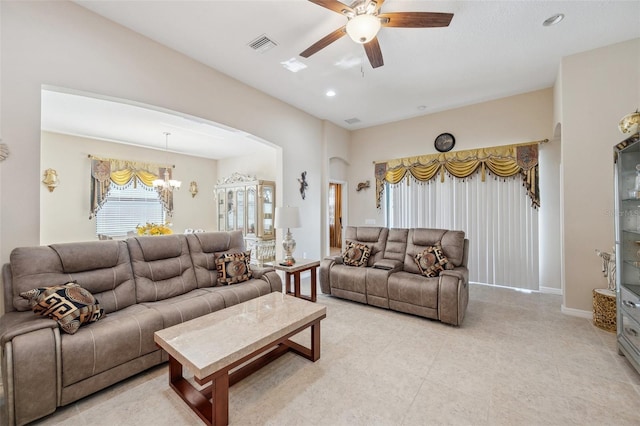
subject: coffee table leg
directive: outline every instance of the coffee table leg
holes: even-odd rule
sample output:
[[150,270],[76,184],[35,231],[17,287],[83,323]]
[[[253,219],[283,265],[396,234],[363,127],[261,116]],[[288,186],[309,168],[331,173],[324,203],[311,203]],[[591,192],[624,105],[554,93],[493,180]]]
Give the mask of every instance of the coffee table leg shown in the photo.
[[224,426],[228,425],[228,410],[229,380],[229,376],[227,371],[213,380],[212,398],[213,406],[213,420],[212,425],[219,426]]
[[317,361],[320,357],[320,344],[321,340],[320,333],[320,321],[316,321],[318,322],[311,326],[311,358],[310,358],[313,362]]

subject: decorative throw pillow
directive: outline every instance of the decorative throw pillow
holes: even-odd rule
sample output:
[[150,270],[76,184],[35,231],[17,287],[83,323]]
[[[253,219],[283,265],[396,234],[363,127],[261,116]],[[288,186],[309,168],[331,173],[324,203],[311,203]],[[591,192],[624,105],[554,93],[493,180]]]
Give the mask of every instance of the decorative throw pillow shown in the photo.
[[369,246],[349,241],[346,241],[346,245],[345,250],[342,256],[343,258],[343,263],[349,266],[363,267],[367,265],[368,260],[370,256],[371,250]]
[[245,252],[223,253],[216,260],[216,266],[218,273],[218,285],[224,285],[235,284],[249,280],[252,276],[252,273],[250,269],[250,251]]
[[91,323],[97,321],[104,316],[104,310],[100,307],[99,303],[91,293],[79,285],[75,282],[71,282],[61,285],[34,289],[20,293],[20,296],[28,300],[33,312],[39,315],[48,317],[57,321],[61,329],[67,333],[72,334],[76,333],[81,325]]
[[439,276],[440,272],[446,269],[452,269],[452,266],[449,262],[447,257],[443,253],[441,246],[437,245],[438,246],[429,246],[419,253],[415,255],[414,259],[423,276],[434,277]]

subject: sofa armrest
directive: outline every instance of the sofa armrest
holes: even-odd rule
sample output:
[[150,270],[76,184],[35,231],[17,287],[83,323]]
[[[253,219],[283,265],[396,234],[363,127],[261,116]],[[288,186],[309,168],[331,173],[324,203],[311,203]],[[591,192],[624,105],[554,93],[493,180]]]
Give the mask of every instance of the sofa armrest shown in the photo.
[[382,259],[374,263],[373,268],[391,271],[398,271],[402,269],[403,262],[391,259]]
[[330,270],[334,265],[343,263],[341,256],[330,256],[324,258],[321,262],[319,270],[319,277],[321,292],[324,294],[331,294],[330,279]]
[[468,284],[469,273],[468,268],[460,266],[462,267],[457,267],[452,270],[445,270],[440,272],[440,276],[451,276],[456,277],[462,281],[465,286]]
[[9,312],[0,317],[0,346],[4,347],[5,343],[12,340],[16,336],[29,333],[40,329],[44,329],[48,328],[53,329],[57,329],[58,325],[55,320],[36,315],[31,311],[20,312],[14,311],[13,312]]
[[327,256],[322,260],[328,260],[332,261],[337,264],[341,264],[343,263],[343,259],[341,255],[336,255],[332,256]]
[[262,273],[259,277],[255,277],[263,280],[269,283],[272,291],[283,292],[283,286],[282,281],[280,277],[276,271],[272,268],[265,268],[269,270]]
[[2,375],[8,424],[26,424],[54,412],[60,403],[61,383],[61,340],[58,324],[53,320],[36,316],[30,312],[10,312],[0,317],[0,333],[2,344]]
[[269,272],[271,272],[275,271],[275,267],[263,266],[251,265],[250,267],[252,274],[253,278],[262,278],[263,275]]
[[442,322],[457,326],[461,325],[467,309],[469,293],[469,287],[464,277],[469,275],[463,271],[467,268],[457,268],[453,270],[443,271],[440,274],[438,284],[438,318]]

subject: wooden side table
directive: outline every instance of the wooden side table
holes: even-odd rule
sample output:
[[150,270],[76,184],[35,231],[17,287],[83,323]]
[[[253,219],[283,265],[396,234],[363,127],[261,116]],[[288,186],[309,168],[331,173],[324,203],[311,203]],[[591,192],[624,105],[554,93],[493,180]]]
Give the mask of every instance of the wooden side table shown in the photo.
[[[281,265],[282,260],[277,260],[272,264],[276,270],[284,271],[286,273],[285,282],[285,289],[286,293],[312,302],[316,302],[317,290],[317,269],[320,264],[320,260],[302,259],[298,259],[296,263],[290,266]],[[311,296],[301,294],[300,285],[300,272],[310,270],[311,274]],[[294,284],[293,291],[291,289],[291,278],[293,277]]]
[[616,326],[617,322],[616,313],[616,293],[607,289],[593,289],[593,324],[598,327],[607,331],[616,332]]

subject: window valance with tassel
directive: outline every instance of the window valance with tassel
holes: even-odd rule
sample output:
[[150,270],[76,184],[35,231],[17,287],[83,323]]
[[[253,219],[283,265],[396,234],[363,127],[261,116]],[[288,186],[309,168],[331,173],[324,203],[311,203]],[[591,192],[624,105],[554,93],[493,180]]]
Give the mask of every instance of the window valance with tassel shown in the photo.
[[[91,191],[90,214],[89,218],[92,219],[104,204],[108,195],[110,186],[112,182],[119,186],[124,187],[141,183],[147,187],[153,188],[153,181],[164,175],[166,169],[171,179],[172,169],[174,166],[117,159],[101,158],[89,155],[91,162]],[[165,191],[160,198],[164,208],[168,215],[171,215],[173,211],[173,193]]]
[[549,141],[545,139],[540,141],[509,145],[458,151],[403,158],[380,162],[375,162],[376,196],[376,206],[380,208],[382,195],[385,183],[396,184],[400,182],[405,178],[412,178],[420,182],[428,182],[440,175],[440,181],[444,182],[445,174],[459,178],[469,177],[479,172],[484,182],[487,172],[498,177],[512,177],[520,174],[531,201],[533,208],[540,207],[538,167],[538,144]]

